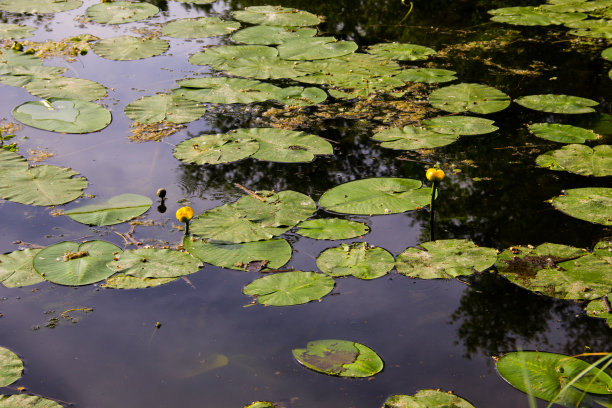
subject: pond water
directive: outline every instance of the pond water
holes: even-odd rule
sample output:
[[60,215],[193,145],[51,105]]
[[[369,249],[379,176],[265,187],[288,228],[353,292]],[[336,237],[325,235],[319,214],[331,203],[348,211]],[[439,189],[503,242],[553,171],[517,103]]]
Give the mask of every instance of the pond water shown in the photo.
[[[184,238],[173,213],[187,202],[198,214],[244,196],[237,183],[251,190],[294,190],[318,200],[324,192],[344,182],[373,177],[402,177],[424,180],[425,170],[438,163],[446,172],[436,203],[436,239],[469,239],[479,245],[502,250],[513,245],[537,245],[547,242],[591,249],[595,243],[612,235],[609,227],[573,218],[554,209],[547,200],[572,187],[610,187],[610,177],[588,177],[536,167],[535,157],[560,145],[532,136],[524,125],[531,122],[552,122],[601,129],[602,114],[611,113],[612,82],[607,74],[611,64],[600,57],[609,40],[578,41],[563,28],[514,26],[491,22],[486,10],[540,2],[491,0],[415,2],[412,11],[400,1],[318,1],[283,0],[282,5],[325,16],[317,34],[355,41],[361,49],[381,42],[403,42],[431,47],[439,53],[424,61],[403,62],[402,66],[440,68],[456,71],[457,82],[494,86],[514,99],[524,95],[556,93],[590,98],[600,103],[594,114],[564,115],[528,110],[514,103],[501,112],[487,115],[500,129],[491,134],[463,137],[453,144],[423,152],[383,149],[370,136],[379,128],[410,124],[410,115],[423,108],[431,118],[437,111],[426,104],[429,92],[449,84],[422,85],[399,99],[408,102],[403,106],[380,103],[389,97],[340,102],[329,98],[329,115],[317,106],[294,111],[272,102],[243,105],[209,106],[206,115],[158,142],[130,141],[132,121],[122,112],[127,104],[139,98],[171,90],[180,78],[213,75],[212,68],[190,64],[187,58],[206,47],[233,44],[228,36],[188,40],[166,37],[171,47],[162,55],[134,61],[112,61],[90,52],[69,63],[58,57],[46,59],[43,64],[67,67],[66,76],[95,80],[108,88],[108,95],[99,102],[113,113],[112,123],[102,131],[84,134],[63,134],[24,126],[14,139],[22,156],[32,150],[53,153],[42,163],[72,168],[89,181],[85,193],[105,198],[129,192],[150,197],[155,203],[136,226],[90,227],[53,214],[54,208],[0,201],[0,253],[65,241],[104,240],[126,249],[136,247],[120,233],[148,245],[177,247]],[[336,278],[334,292],[318,301],[287,307],[264,307],[242,293],[243,287],[262,275],[258,272],[235,271],[206,264],[199,272],[161,287],[131,290],[106,289],[97,284],[72,288],[46,282],[20,288],[0,288],[0,344],[23,358],[26,371],[16,383],[0,390],[4,394],[18,393],[17,388],[80,408],[138,407],[242,407],[256,400],[277,402],[281,407],[357,408],[380,407],[391,394],[410,394],[428,388],[452,391],[479,407],[528,407],[527,395],[509,385],[496,371],[493,356],[521,349],[567,354],[611,351],[611,330],[602,319],[586,317],[583,303],[542,296],[521,288],[491,272],[450,280],[413,280],[394,271],[378,279]],[[198,135],[274,125],[305,131],[331,141],[335,153],[307,163],[275,163],[248,158],[234,163],[210,165],[184,164],[173,156],[174,145]],[[232,11],[268,3],[257,1],[220,1],[206,5],[151,0],[162,11],[147,20],[119,25],[98,24],[81,18],[94,1],[87,0],[77,9],[43,16],[2,12],[2,22],[36,26],[30,41],[55,41],[85,33],[104,38],[158,29],[174,19],[210,16],[232,21]],[[297,364],[290,351],[316,339],[344,339],[364,344],[376,351],[386,363],[383,372],[369,378],[351,379],[322,375]],[[366,242],[397,254],[430,239],[428,209],[388,215],[340,215],[318,208],[315,218],[334,216],[366,223],[372,232],[343,242]],[[317,271],[316,256],[340,242],[305,238],[292,231],[283,234],[294,249],[286,269]],[[12,109],[21,103],[37,99],[21,88],[1,84],[0,117],[10,123]],[[167,189],[166,212],[156,210],[158,188]],[[89,198],[80,198],[58,208],[67,210],[87,203]],[[73,322],[60,316],[63,311],[90,307],[93,312],[71,311]],[[609,143],[612,129],[600,139],[595,144]],[[289,80],[276,80],[278,85],[294,84]]]

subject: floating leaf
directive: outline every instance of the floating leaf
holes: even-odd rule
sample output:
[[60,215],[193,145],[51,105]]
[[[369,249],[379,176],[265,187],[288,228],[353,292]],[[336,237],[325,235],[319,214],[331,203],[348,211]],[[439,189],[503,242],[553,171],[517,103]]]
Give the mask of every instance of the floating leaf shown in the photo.
[[112,289],[141,289],[155,287],[170,283],[175,281],[179,278],[141,278],[120,274],[116,274],[105,281],[99,286]]
[[397,271],[409,277],[425,279],[451,279],[459,276],[470,275],[475,272],[480,272],[492,266],[498,257],[495,249],[491,248],[479,247],[469,240],[459,239],[450,239],[426,242],[419,245],[419,248],[408,248],[397,257],[396,264]]
[[110,262],[106,266],[115,272],[124,275],[143,279],[152,278],[174,278],[194,273],[199,271],[202,264],[199,260],[186,253],[167,249],[147,248],[139,248],[132,250],[126,250],[119,254]]
[[[165,40],[157,38],[152,38],[148,39],[139,37],[125,35],[103,39],[93,44],[92,49],[98,55],[106,59],[123,61],[144,59],[162,54],[169,48],[169,43]],[[115,3],[101,3],[104,4],[117,4]]]
[[60,77],[48,78],[34,79],[23,87],[32,95],[47,99],[51,98],[72,99],[77,99],[89,101],[100,99],[106,96],[107,90],[104,86],[94,81],[80,78]]
[[437,83],[448,82],[457,79],[455,71],[440,69],[418,68],[414,69],[404,69],[394,77],[405,82],[430,83]]
[[227,61],[223,65],[223,69],[227,74],[249,78],[262,79],[270,79],[293,78],[305,75],[305,73],[296,68],[295,62],[285,60],[275,57],[259,57],[241,58]]
[[612,225],[612,188],[596,187],[584,188],[569,189],[564,191],[565,194],[552,199],[552,203],[555,208],[573,217],[587,221],[607,225]]
[[113,274],[112,270],[105,265],[112,260],[114,256],[121,251],[118,247],[110,243],[103,241],[93,240],[81,244],[75,242],[65,241],[45,248],[38,253],[33,261],[34,269],[47,280],[60,285],[77,286],[89,284],[104,280]]
[[13,109],[12,113],[15,119],[29,126],[50,131],[66,133],[86,133],[98,131],[106,127],[111,121],[111,115],[109,111],[101,106],[91,102],[77,99],[71,99],[51,98],[47,100],[26,102]]
[[443,134],[421,128],[410,126],[406,126],[402,128],[390,128],[374,134],[372,137],[374,140],[381,141],[380,147],[398,150],[413,150],[434,148],[444,146],[453,143],[458,139],[459,135],[453,135]]
[[5,65],[0,68],[0,83],[11,86],[18,87],[22,87],[35,80],[48,79],[55,79],[66,71],[66,67],[47,66],[35,65]]
[[86,11],[87,17],[98,23],[105,24],[121,24],[143,20],[156,14],[159,12],[159,8],[149,3],[142,2],[120,1],[107,2],[91,5]]
[[203,239],[197,239],[193,237],[185,237],[183,244],[185,249],[194,256],[206,263],[220,267],[239,270],[245,270],[250,263],[260,260],[266,269],[277,269],[283,266],[290,260],[292,253],[291,247],[287,241],[283,239],[276,239],[261,241],[232,244],[209,242]]
[[603,38],[608,39],[612,38],[612,21],[608,19],[601,19],[597,20],[589,19],[588,20],[578,21],[572,21],[565,24],[573,29],[568,32],[573,35],[592,38]]
[[342,340],[317,340],[308,342],[305,349],[296,349],[292,350],[293,355],[299,363],[315,371],[330,375],[345,377],[369,377],[374,375],[382,370],[384,364],[381,358],[370,348],[362,344],[350,341]]
[[283,27],[260,25],[256,26],[248,27],[238,31],[232,35],[232,40],[239,43],[255,45],[276,45],[296,39],[307,37],[314,37],[318,31],[313,28],[288,29]]
[[365,235],[370,231],[369,227],[363,223],[335,218],[324,218],[320,219],[307,220],[300,223],[296,226],[296,233],[302,236],[314,239],[329,240],[349,239]]
[[230,104],[231,103],[244,103],[261,102],[275,98],[275,92],[281,89],[273,85],[258,81],[235,78],[215,78],[203,78],[189,79],[178,81],[181,88],[173,90],[173,94],[198,102]]
[[317,25],[322,21],[317,16],[308,12],[295,9],[278,6],[251,6],[244,9],[232,12],[233,17],[237,20],[253,24],[288,27],[295,27]]
[[351,275],[361,279],[373,279],[386,275],[394,266],[394,258],[389,252],[381,248],[369,246],[366,242],[359,242],[349,245],[343,243],[340,247],[330,248],[322,252],[317,259],[317,267],[324,273],[334,277],[347,276]]
[[17,153],[8,151],[4,149],[0,149],[0,176],[3,171],[27,171],[29,166],[25,158]]
[[608,145],[604,145],[596,146],[592,149],[586,145],[578,144],[564,145],[561,149],[546,152],[536,158],[536,164],[541,167],[545,167],[553,170],[562,171],[566,171],[580,175],[601,177],[612,175],[612,146]]
[[320,199],[320,205],[325,209],[339,213],[356,214],[393,214],[418,209],[427,205],[430,201],[430,189],[421,188],[421,181],[403,178],[371,178],[352,181],[335,187],[325,192]]
[[125,109],[126,116],[135,121],[141,123],[156,123],[164,121],[178,124],[191,122],[200,118],[206,112],[206,108],[202,105],[194,101],[189,100],[176,95],[159,94],[141,98],[127,105]]
[[181,142],[175,147],[174,156],[178,159],[186,163],[203,164],[217,164],[238,161],[250,156],[256,152],[259,148],[259,143],[254,140],[230,134],[218,134],[214,135],[203,135]]
[[[358,53],[353,53],[347,55],[335,58],[322,60],[299,62],[298,66],[300,70],[311,74],[321,74],[322,77],[338,77],[343,78],[350,77],[381,77],[395,75],[401,73],[401,67],[397,62],[373,55]],[[333,84],[337,82],[332,78],[327,81],[323,80],[314,80],[308,83]]]
[[152,201],[146,196],[135,194],[121,194],[113,197],[103,202],[95,204],[91,204],[64,211],[64,215],[78,222],[83,224],[99,226],[108,225],[112,225],[124,222],[134,218],[144,213],[150,208]]
[[[221,70],[225,69],[227,64],[237,60],[242,60],[252,58],[273,58],[278,56],[278,52],[275,48],[261,45],[231,45],[229,46],[223,46],[207,48],[205,51],[196,53],[189,58],[189,63],[196,65],[209,65],[214,68]],[[197,78],[200,80],[205,78]]]
[[311,87],[307,88],[297,87],[290,87],[286,88],[281,88],[275,92],[275,99],[281,103],[292,106],[309,106],[318,104],[327,99],[327,93],[319,88]]
[[180,19],[166,24],[162,29],[162,35],[163,35],[175,38],[204,38],[228,34],[240,28],[240,23],[233,21],[224,21],[217,17],[201,17],[203,18],[191,19]]
[[497,131],[498,127],[494,126],[494,121],[484,118],[465,116],[448,116],[444,117],[438,117],[422,121],[424,126],[425,124],[426,129],[439,133],[453,135],[477,135],[491,133]]
[[0,10],[15,13],[28,13],[32,14],[45,13],[52,13],[71,10],[79,7],[84,3],[79,0],[64,0],[60,1],[54,0],[30,0],[26,1],[20,0],[0,0]]
[[587,15],[582,13],[559,13],[543,9],[538,6],[536,7],[509,7],[490,10],[487,12],[493,15],[492,21],[517,25],[536,26],[544,26],[570,23],[587,18]]
[[468,83],[460,83],[462,84],[453,85],[438,89],[430,94],[429,101],[436,108],[449,112],[456,113],[469,111],[475,113],[486,114],[500,111],[508,107],[510,103],[510,98],[502,92],[494,88],[485,85]]
[[285,42],[277,46],[279,57],[288,60],[313,60],[333,58],[342,56],[353,53],[358,47],[356,43],[352,41],[339,41],[332,37],[310,37],[292,40]]
[[288,272],[276,273],[257,279],[246,286],[243,291],[244,295],[255,296],[258,302],[265,305],[274,306],[285,306],[302,304],[319,299],[331,292],[334,286],[334,281],[331,277],[313,272],[292,271]]
[[611,47],[603,50],[601,54],[602,58],[603,58],[609,61],[612,61],[612,47]]
[[37,396],[21,394],[15,394],[13,395],[0,395],[0,407],[13,408],[63,408],[61,405],[54,401]]
[[23,372],[23,363],[21,359],[13,352],[6,348],[0,346],[0,387],[4,387],[13,383],[18,380],[21,376]]
[[244,407],[245,408],[274,408],[277,406],[276,405],[270,402],[264,401],[256,401]]
[[[593,300],[588,303],[586,309],[586,315],[597,318],[605,319],[608,326],[612,327],[612,313],[609,309],[608,306],[612,300],[612,293],[599,299]],[[608,305],[604,302],[604,297],[608,298],[607,299]]]
[[587,140],[596,140],[599,136],[591,130],[586,129],[570,125],[566,125],[553,123],[536,123],[527,125],[530,132],[531,132],[536,136],[540,138],[561,143],[583,143]]
[[182,3],[200,4],[201,5],[206,4],[210,4],[215,2],[217,0],[173,0]]
[[[25,25],[4,23],[0,23],[0,40],[13,39],[19,39],[29,37],[33,35],[31,32],[37,28]],[[0,1],[0,8],[2,7],[2,3]]]
[[7,67],[22,66],[42,66],[42,61],[35,56],[30,54],[26,54],[22,52],[15,51],[11,49],[4,49],[0,51],[0,62],[2,69],[6,69]]
[[539,111],[555,113],[570,114],[577,114],[594,112],[595,110],[591,107],[599,104],[597,102],[590,99],[573,96],[563,95],[545,94],[543,95],[531,95],[518,98],[515,102],[524,107]]
[[367,52],[381,57],[387,59],[391,59],[403,61],[414,61],[427,59],[429,55],[434,55],[436,51],[428,47],[413,44],[399,43],[380,43],[368,47]]
[[24,249],[26,250],[14,251],[8,254],[0,255],[0,283],[9,288],[27,286],[39,283],[44,280],[40,275],[35,272],[32,265],[32,260],[41,249]]
[[426,390],[419,390],[414,396],[404,395],[393,395],[386,400],[382,408],[475,408],[474,406],[462,398],[449,392],[445,392],[440,390],[434,390],[428,389]]

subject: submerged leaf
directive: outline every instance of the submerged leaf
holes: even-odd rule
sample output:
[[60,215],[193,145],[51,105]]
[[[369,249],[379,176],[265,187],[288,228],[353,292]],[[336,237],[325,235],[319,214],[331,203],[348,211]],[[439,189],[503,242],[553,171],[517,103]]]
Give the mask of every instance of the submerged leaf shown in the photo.
[[[194,65],[209,65],[216,69],[223,70],[229,66],[225,65],[248,59],[253,58],[273,58],[278,56],[278,52],[276,48],[260,45],[227,45],[229,46],[208,47],[205,51],[196,53],[189,58],[189,62]],[[198,78],[200,81],[202,78]]]
[[356,51],[358,47],[356,43],[352,41],[339,41],[332,37],[306,37],[285,42],[277,46],[280,58],[293,61],[298,60],[314,60],[334,58],[350,54]]
[[235,78],[202,78],[188,79],[177,81],[181,88],[173,90],[173,94],[191,100],[199,102],[228,104],[235,103],[246,103],[261,102],[275,98],[275,94],[280,88],[270,84],[259,81]]
[[248,27],[236,32],[232,36],[232,40],[239,43],[255,45],[277,45],[295,39],[307,37],[314,37],[318,31],[313,28],[308,28],[290,29],[282,27],[261,25]]
[[[37,28],[26,25],[14,24],[4,23],[0,23],[0,40],[13,39],[19,39],[29,37],[33,35],[31,32]],[[0,5],[1,8],[1,2]]]
[[270,306],[286,306],[303,304],[315,300],[317,300],[328,294],[334,288],[334,281],[331,277],[313,272],[291,271],[293,272],[286,272],[276,273],[257,279],[246,286],[243,291],[244,295],[255,296],[259,303]]
[[167,284],[175,281],[180,278],[142,278],[121,274],[115,274],[100,285],[103,287],[113,289],[141,289],[155,287]]
[[203,135],[181,142],[175,147],[174,156],[183,162],[203,165],[204,164],[214,164],[227,163],[241,160],[254,154],[259,148],[259,143],[249,138],[245,138],[237,137],[231,134],[219,134],[215,135]]
[[430,83],[437,83],[448,82],[457,79],[455,71],[440,69],[418,68],[413,69],[404,69],[394,77],[405,82]]
[[439,133],[451,135],[478,135],[490,133],[497,131],[499,128],[493,125],[494,121],[484,118],[465,116],[447,116],[443,117],[438,117],[422,121],[424,126],[425,124],[426,129]]

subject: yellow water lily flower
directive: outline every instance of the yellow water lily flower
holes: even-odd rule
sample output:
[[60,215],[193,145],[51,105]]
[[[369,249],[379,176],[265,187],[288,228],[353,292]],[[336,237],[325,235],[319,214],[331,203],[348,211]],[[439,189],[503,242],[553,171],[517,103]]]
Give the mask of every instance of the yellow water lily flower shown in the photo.
[[184,207],[179,208],[176,213],[176,217],[178,221],[183,223],[187,223],[193,218],[194,214],[194,212],[192,208],[188,206],[184,206]]
[[444,171],[440,169],[430,168],[426,170],[426,176],[427,180],[432,181],[440,181],[444,179],[445,175]]

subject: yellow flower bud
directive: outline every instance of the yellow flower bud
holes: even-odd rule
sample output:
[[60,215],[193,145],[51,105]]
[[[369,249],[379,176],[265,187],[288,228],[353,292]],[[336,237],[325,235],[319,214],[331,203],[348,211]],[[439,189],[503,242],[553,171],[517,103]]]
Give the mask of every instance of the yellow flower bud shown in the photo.
[[427,180],[432,181],[440,181],[444,179],[445,175],[444,171],[440,169],[430,168],[426,170],[426,176]]
[[193,217],[194,216],[194,212],[192,208],[188,206],[184,206],[184,207],[179,208],[176,213],[176,217],[178,221],[185,223],[189,222]]

